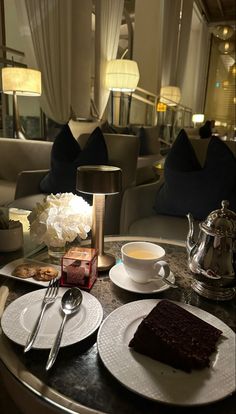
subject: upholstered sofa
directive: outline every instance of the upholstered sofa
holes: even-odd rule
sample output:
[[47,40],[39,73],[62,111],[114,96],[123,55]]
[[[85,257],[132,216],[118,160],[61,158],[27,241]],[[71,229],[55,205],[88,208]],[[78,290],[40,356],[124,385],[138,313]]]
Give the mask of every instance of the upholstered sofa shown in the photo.
[[[133,187],[126,190],[123,197],[121,216],[121,226],[120,230],[122,234],[164,238],[165,239],[174,239],[181,244],[185,244],[188,228],[188,222],[186,217],[179,217],[156,213],[154,207],[158,191],[164,182],[163,172],[155,182]],[[205,161],[208,147],[210,139],[202,139],[190,137],[189,140],[199,161],[201,166],[203,166]],[[225,142],[236,158],[236,141],[225,141]],[[196,220],[196,231],[198,228],[198,223]],[[215,186],[217,186],[218,182],[215,182]],[[227,180],[227,176],[225,176],[225,180]]]
[[[44,141],[19,140],[8,138],[0,138],[0,205],[4,205],[10,207],[30,210],[35,206],[37,202],[41,202],[45,196],[40,190],[39,183],[48,171],[50,167],[50,159],[52,143]],[[136,184],[136,176],[137,162],[139,151],[139,142],[138,137],[132,135],[104,134],[106,144],[108,153],[108,164],[122,168],[122,193],[106,197],[105,233],[115,234],[119,233],[119,224],[122,197],[124,192],[127,188]],[[89,138],[89,134],[82,134],[77,138],[82,149]]]

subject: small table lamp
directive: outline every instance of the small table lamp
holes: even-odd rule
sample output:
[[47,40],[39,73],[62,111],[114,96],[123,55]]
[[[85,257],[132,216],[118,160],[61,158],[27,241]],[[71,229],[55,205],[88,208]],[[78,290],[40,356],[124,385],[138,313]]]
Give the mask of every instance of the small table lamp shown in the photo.
[[21,125],[20,120],[18,107],[17,100],[17,95],[26,96],[41,96],[41,72],[37,70],[27,68],[15,67],[3,67],[2,70],[2,87],[3,93],[13,95],[13,137],[20,139],[27,139]]
[[115,257],[104,253],[104,227],[105,205],[105,195],[109,195],[119,193],[122,188],[122,171],[120,168],[113,166],[107,166],[100,165],[96,166],[82,166],[77,168],[77,178],[76,189],[80,192],[89,194],[93,194],[93,208],[92,231],[92,246],[98,250],[98,271],[104,271],[110,269],[115,263]]

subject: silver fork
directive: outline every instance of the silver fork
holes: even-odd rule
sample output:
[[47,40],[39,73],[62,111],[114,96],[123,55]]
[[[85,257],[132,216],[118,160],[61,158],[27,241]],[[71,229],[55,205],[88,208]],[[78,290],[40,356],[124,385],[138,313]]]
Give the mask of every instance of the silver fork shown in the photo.
[[26,343],[24,350],[25,353],[30,350],[35,340],[40,328],[44,313],[48,305],[53,303],[55,300],[57,296],[59,285],[59,279],[55,280],[57,281],[53,280],[50,281],[44,296],[42,303],[42,308],[40,314],[37,319],[34,326],[32,331],[29,336]]

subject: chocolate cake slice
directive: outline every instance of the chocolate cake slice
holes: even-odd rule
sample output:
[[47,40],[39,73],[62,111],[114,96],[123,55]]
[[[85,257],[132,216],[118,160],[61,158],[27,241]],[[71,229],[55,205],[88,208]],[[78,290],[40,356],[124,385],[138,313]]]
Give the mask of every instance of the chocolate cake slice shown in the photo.
[[184,371],[189,372],[193,369],[201,369],[209,366],[210,362],[209,356],[215,351],[217,342],[222,332],[216,328],[172,302],[167,300],[161,300],[141,322],[128,346],[140,353]]

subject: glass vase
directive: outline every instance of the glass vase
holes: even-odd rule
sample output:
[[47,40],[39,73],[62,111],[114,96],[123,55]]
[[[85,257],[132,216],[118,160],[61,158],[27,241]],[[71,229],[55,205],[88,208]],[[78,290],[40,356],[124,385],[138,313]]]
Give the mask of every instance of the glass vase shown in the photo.
[[66,250],[66,246],[55,246],[49,245],[48,248],[48,255],[51,262],[55,264],[59,264],[61,263],[61,259],[64,254],[65,254]]

